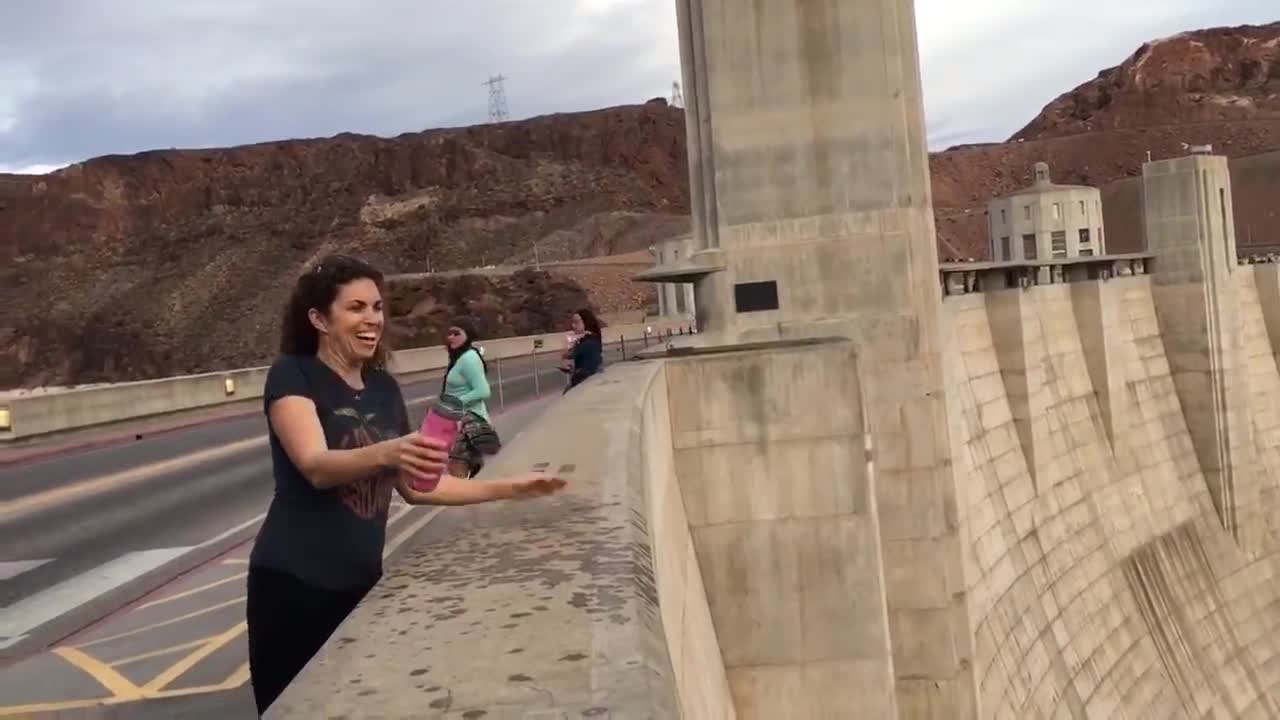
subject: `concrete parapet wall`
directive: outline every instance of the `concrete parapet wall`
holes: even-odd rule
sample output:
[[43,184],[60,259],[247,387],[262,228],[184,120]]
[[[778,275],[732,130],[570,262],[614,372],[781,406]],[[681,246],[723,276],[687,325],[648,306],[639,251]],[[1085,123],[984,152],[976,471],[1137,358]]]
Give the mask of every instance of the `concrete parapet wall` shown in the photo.
[[[890,717],[896,715],[893,652],[890,645],[886,583],[925,601],[929,593],[945,592],[946,567],[935,574],[886,574],[857,366],[851,342],[838,342],[802,347],[729,352],[667,361],[667,377],[676,472],[734,702],[739,718],[828,717]],[[923,568],[935,556],[923,551],[913,558]],[[905,562],[913,546],[894,547]],[[899,639],[905,646],[917,641],[908,636]],[[927,661],[918,651],[903,655]]]
[[11,428],[0,432],[0,442],[25,438],[130,419],[183,411],[261,397],[268,368],[258,367],[188,376],[16,395],[0,399],[0,407],[8,410]]
[[[0,428],[0,442],[133,419],[207,407],[261,397],[267,367],[258,367],[143,381],[26,393],[13,393],[0,397],[0,411],[7,412],[9,429]],[[564,332],[497,339],[482,342],[487,360],[527,356],[532,353],[558,351],[563,345]],[[409,374],[442,369],[447,366],[447,353],[443,345],[395,351],[391,369],[398,374]],[[644,324],[605,327],[604,334],[606,344],[623,338],[640,340],[647,328],[652,328],[655,336],[668,330],[677,331],[682,326],[678,319]],[[233,383],[229,392],[228,379]]]
[[721,648],[708,599],[698,552],[692,535],[673,452],[670,392],[670,385],[665,372],[658,372],[645,399],[640,428],[640,437],[646,489],[649,528],[652,544],[655,582],[666,644],[674,675],[682,717],[730,720],[737,717],[724,664]]

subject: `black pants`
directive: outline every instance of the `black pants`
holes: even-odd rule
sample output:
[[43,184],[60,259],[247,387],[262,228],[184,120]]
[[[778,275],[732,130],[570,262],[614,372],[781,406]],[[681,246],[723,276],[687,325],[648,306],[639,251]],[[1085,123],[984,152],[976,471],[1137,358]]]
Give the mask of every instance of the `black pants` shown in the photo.
[[334,591],[310,585],[287,573],[251,566],[247,578],[246,616],[251,681],[259,716],[267,710],[368,591]]

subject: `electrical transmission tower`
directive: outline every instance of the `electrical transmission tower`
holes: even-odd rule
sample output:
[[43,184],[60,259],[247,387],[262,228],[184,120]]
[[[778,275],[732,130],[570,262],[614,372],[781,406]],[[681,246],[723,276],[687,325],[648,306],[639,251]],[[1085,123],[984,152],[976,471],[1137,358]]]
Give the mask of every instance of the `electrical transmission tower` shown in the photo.
[[674,107],[683,107],[684,103],[680,83],[678,82],[672,82],[672,92],[670,104]]
[[505,122],[508,117],[508,112],[504,86],[505,77],[500,74],[496,76],[490,76],[488,80],[481,84],[489,86],[489,94],[488,109],[490,122]]

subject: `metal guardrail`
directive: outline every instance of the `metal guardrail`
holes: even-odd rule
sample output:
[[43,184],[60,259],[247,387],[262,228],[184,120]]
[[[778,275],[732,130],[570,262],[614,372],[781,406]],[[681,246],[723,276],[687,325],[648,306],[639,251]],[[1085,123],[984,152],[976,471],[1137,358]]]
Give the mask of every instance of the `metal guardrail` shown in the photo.
[[[527,355],[498,357],[489,362],[491,388],[499,410],[505,409],[512,385],[523,385],[529,382],[531,374],[534,396],[540,396],[551,387],[562,389],[567,386],[568,374],[560,370],[563,347],[537,351],[546,344],[535,340],[534,347]],[[605,368],[611,363],[633,359],[639,352],[652,346],[661,345],[669,338],[693,333],[690,327],[680,327],[674,330],[670,328],[658,329],[648,333],[637,333],[629,337],[625,334],[603,345]],[[512,365],[523,365],[527,363],[531,366],[531,373],[512,373]]]

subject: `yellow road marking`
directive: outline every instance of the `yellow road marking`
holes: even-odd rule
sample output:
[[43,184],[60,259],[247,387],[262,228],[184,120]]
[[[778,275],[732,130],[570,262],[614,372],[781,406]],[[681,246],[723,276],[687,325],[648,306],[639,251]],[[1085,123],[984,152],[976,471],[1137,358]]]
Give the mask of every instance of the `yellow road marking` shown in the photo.
[[230,558],[222,560],[222,564],[235,565],[247,565],[250,561],[246,558]]
[[194,595],[209,589],[243,578],[247,576],[247,572],[244,572],[220,579],[186,591],[154,600],[136,607],[135,610],[140,610]]
[[239,687],[249,680],[250,676],[248,662],[246,661],[239,666],[227,679],[219,683],[208,685],[174,689],[155,692],[147,697],[151,698],[166,698],[231,690]]
[[82,643],[73,647],[80,648],[85,648],[118,639],[142,633],[157,628],[173,624],[227,607],[245,600],[245,595],[167,620],[158,622],[132,630]]
[[130,700],[143,698],[142,690],[110,666],[95,658],[75,648],[69,647],[54,648],[53,652],[89,675],[117,698]]
[[202,660],[206,658],[236,638],[247,629],[247,623],[243,621],[226,631],[207,640],[203,645],[174,664],[143,686],[143,692],[150,693],[161,690],[167,685],[189,670]]
[[71,499],[80,499],[107,491],[115,487],[122,486],[205,462],[215,460],[266,444],[268,436],[263,435],[202,450],[166,460],[139,466],[102,476],[89,480],[29,495],[17,500],[6,502],[4,511],[0,511],[0,521],[6,521]]
[[141,660],[161,656],[185,649],[197,646],[205,642],[207,642],[208,638],[201,638],[196,640],[131,656],[113,661],[108,664],[112,667],[115,668]]
[[248,661],[244,661],[237,669],[222,685],[229,689],[238,687],[250,679],[250,666]]
[[250,679],[249,666],[247,661],[239,666],[226,680],[216,684],[145,693],[137,698],[126,698],[117,696],[94,699],[52,702],[14,706],[0,706],[0,717],[64,711],[114,705],[141,700],[176,697],[232,690],[241,686]]

